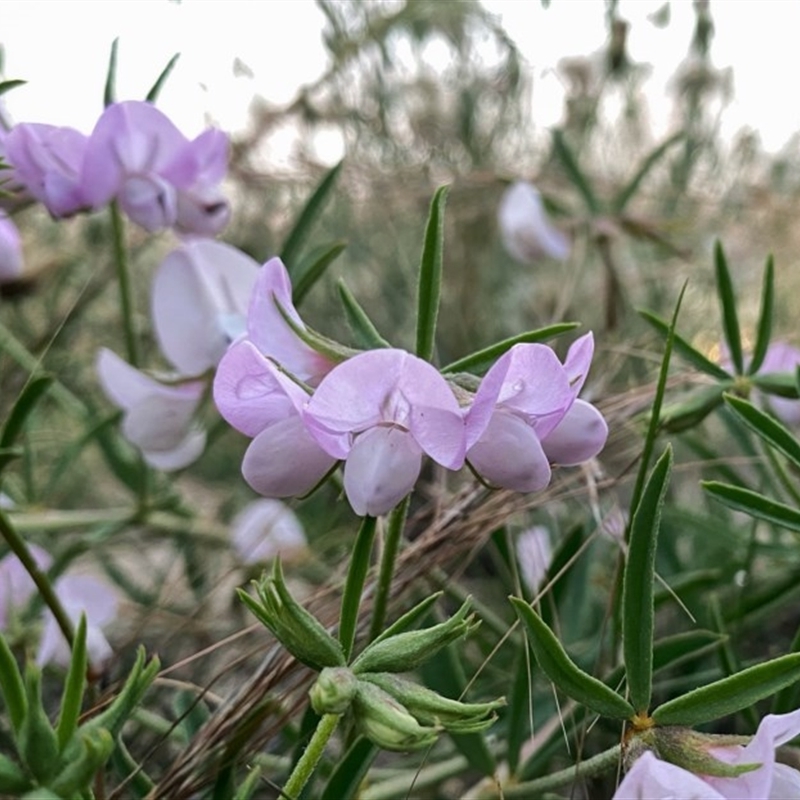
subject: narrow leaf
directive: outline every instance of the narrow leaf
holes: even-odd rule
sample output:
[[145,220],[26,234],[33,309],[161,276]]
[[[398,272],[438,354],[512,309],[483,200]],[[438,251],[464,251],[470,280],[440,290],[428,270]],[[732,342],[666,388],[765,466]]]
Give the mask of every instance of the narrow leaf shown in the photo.
[[36,406],[38,402],[53,382],[52,376],[41,375],[30,379],[23,389],[15,403],[0,433],[0,448],[7,448],[12,446],[18,437],[28,417]]
[[296,306],[300,304],[313,286],[322,276],[328,267],[346,248],[346,242],[339,241],[331,244],[322,245],[314,249],[298,263],[294,273],[292,299]]
[[348,574],[343,593],[340,618],[339,639],[342,645],[346,660],[349,660],[353,647],[358,619],[358,613],[363,589],[370,561],[377,521],[375,517],[366,516],[363,520],[356,539],[351,556]]
[[425,234],[420,266],[417,302],[416,343],[416,354],[421,358],[428,361],[432,359],[434,351],[435,333],[440,300],[442,273],[444,218],[444,210],[448,189],[444,185],[436,191],[432,200]]
[[553,133],[553,140],[554,150],[568,177],[583,198],[589,212],[594,215],[600,211],[600,205],[588,180],[578,165],[577,161],[561,130],[555,129]]
[[0,81],[0,95],[2,95],[13,89],[23,85],[26,83],[26,80],[13,79],[11,80]]
[[341,161],[327,173],[302,210],[294,226],[287,236],[281,252],[281,257],[293,281],[294,280],[296,263],[298,259],[299,252],[309,235],[309,231],[320,214],[342,168],[343,162]]
[[27,699],[23,679],[13,655],[4,636],[0,632],[0,690],[14,731],[18,734],[27,710]]
[[784,425],[775,418],[759,409],[748,401],[733,395],[725,394],[724,399],[726,404],[745,425],[771,446],[776,449],[789,459],[796,467],[800,468],[800,443]]
[[700,389],[692,392],[684,399],[672,404],[662,410],[659,425],[660,429],[672,433],[681,432],[695,427],[713,411],[722,404],[725,385],[717,385]]
[[[676,333],[673,338],[673,346],[677,353],[700,371],[719,380],[728,381],[732,380],[732,376],[720,366],[711,361]],[[669,332],[669,324],[664,321],[651,312],[639,309],[638,313],[660,333],[666,337]]]
[[788,372],[770,372],[751,376],[750,379],[755,386],[766,393],[788,398],[793,399],[797,399],[799,395],[796,373]]
[[743,374],[743,356],[740,331],[736,307],[736,297],[722,244],[717,240],[715,244],[714,260],[716,281],[721,307],[724,335],[736,374]]
[[749,668],[662,704],[652,714],[653,720],[660,725],[680,725],[693,726],[714,720],[752,706],[761,700],[800,680],[800,653],[794,653]]
[[579,327],[580,323],[565,322],[525,332],[501,341],[482,349],[455,361],[441,369],[441,373],[469,372],[478,375],[485,373],[494,363],[501,356],[516,344],[521,343],[543,342]]
[[755,345],[753,351],[752,358],[746,372],[751,375],[756,373],[763,363],[770,341],[774,308],[774,260],[771,254],[767,260],[764,272],[762,287],[761,304]]
[[180,56],[180,53],[175,53],[164,68],[147,94],[145,100],[150,103],[155,103],[167,79],[173,70]]
[[86,643],[87,629],[85,614],[81,614],[81,618],[76,628],[70,664],[64,687],[61,704],[60,714],[56,728],[56,734],[60,753],[62,753],[76,730],[81,709],[86,681],[88,658]]
[[364,737],[358,737],[337,764],[320,796],[320,800],[340,800],[344,798],[354,798],[358,796],[360,785],[379,751],[377,747]]
[[443,591],[439,591],[427,597],[399,618],[392,624],[386,628],[383,632],[374,638],[372,644],[382,641],[409,630],[419,619],[423,618],[442,595]]
[[511,596],[510,600],[529,635],[528,640],[541,668],[552,682],[565,694],[600,715],[620,719],[631,718],[634,714],[634,709],[631,704],[603,683],[582,670],[571,660],[554,634],[527,602]]
[[367,349],[387,348],[392,346],[382,337],[364,310],[350,291],[342,279],[336,284],[344,310],[347,322],[354,334],[357,345]]
[[716,499],[734,510],[741,511],[754,517],[791,530],[800,532],[800,510],[778,502],[751,490],[736,486],[713,481],[700,482],[704,489]]
[[641,166],[629,183],[621,190],[612,202],[612,208],[615,213],[621,214],[629,202],[634,196],[643,180],[673,145],[681,140],[685,135],[680,131],[655,148],[644,160]]
[[643,492],[632,522],[628,556],[623,579],[622,622],[624,660],[631,702],[639,714],[646,712],[650,703],[652,688],[655,562],[656,548],[661,512],[672,464],[672,451],[669,445],[654,467]]
[[112,43],[107,73],[104,91],[104,106],[107,107],[111,105],[115,102],[116,88],[116,79],[119,39],[116,37]]

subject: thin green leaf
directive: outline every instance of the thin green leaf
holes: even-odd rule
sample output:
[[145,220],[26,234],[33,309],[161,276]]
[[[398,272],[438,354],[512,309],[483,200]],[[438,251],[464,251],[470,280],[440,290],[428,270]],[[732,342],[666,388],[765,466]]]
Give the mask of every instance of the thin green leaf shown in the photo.
[[359,788],[372,762],[380,751],[377,747],[364,737],[358,737],[338,762],[320,796],[320,800],[338,800],[357,797]]
[[420,263],[417,303],[416,340],[416,355],[429,362],[434,354],[436,326],[440,300],[442,273],[444,223],[444,210],[448,190],[448,186],[442,186],[435,193],[431,203]]
[[[676,353],[682,357],[702,372],[722,381],[731,381],[733,376],[718,365],[708,359],[684,339],[678,335],[674,333],[673,344]],[[648,310],[639,309],[638,313],[660,333],[665,336],[669,334],[670,325]]]
[[631,718],[635,712],[631,704],[603,683],[582,670],[571,660],[554,634],[529,604],[519,598],[511,597],[510,600],[528,633],[528,640],[540,666],[551,681],[565,694],[600,715],[620,719]]
[[0,81],[0,95],[2,95],[13,89],[23,85],[28,82],[24,80],[15,79],[11,80]]
[[112,43],[107,73],[104,90],[104,107],[108,107],[114,103],[116,98],[116,78],[117,68],[119,39],[115,38]]
[[507,733],[507,759],[511,774],[516,776],[519,765],[523,744],[532,736],[530,718],[532,713],[530,692],[532,679],[532,666],[529,648],[519,648],[512,675],[512,679],[506,719]]
[[236,790],[233,800],[251,800],[258,783],[261,778],[262,770],[259,765],[255,765],[250,771],[245,779]]
[[672,449],[668,446],[654,467],[643,492],[632,522],[628,556],[623,579],[622,620],[624,660],[631,702],[638,713],[646,713],[651,699],[652,685],[655,558],[661,512],[672,464]]
[[725,386],[719,384],[693,391],[684,399],[665,407],[662,411],[659,426],[661,430],[673,433],[681,432],[695,427],[722,403]]
[[714,720],[745,709],[770,696],[800,679],[800,653],[794,653],[749,668],[662,704],[652,714],[653,720],[659,725],[678,725],[693,726]]
[[347,322],[354,334],[357,345],[366,349],[388,348],[392,345],[382,337],[368,316],[344,282],[340,280],[337,285],[338,292],[344,309]]
[[800,532],[800,510],[778,502],[754,491],[737,486],[712,481],[700,482],[704,489],[716,499],[734,510],[741,511],[754,517],[791,530]]
[[174,68],[181,54],[176,52],[168,62],[147,94],[145,100],[150,103],[155,103],[163,87]]
[[590,214],[594,215],[600,212],[600,204],[588,180],[580,168],[574,155],[566,140],[562,131],[558,129],[553,129],[553,139],[554,151],[565,170],[567,176],[582,196]]
[[716,282],[721,308],[724,336],[736,374],[742,374],[744,370],[743,365],[743,355],[740,330],[736,306],[736,297],[722,244],[718,239],[715,243],[714,257]]
[[795,374],[791,372],[771,372],[750,376],[753,385],[766,393],[788,398],[793,399],[798,399],[798,387]]
[[323,335],[307,325],[302,326],[290,317],[277,299],[273,298],[279,312],[287,324],[298,337],[306,344],[335,363],[339,363],[359,352]]
[[618,194],[612,202],[612,210],[617,214],[621,214],[638,189],[643,180],[673,145],[681,140],[685,135],[680,131],[655,148],[644,160],[640,168],[631,180]]
[[23,679],[17,664],[4,636],[0,632],[0,690],[14,731],[18,734],[27,712],[27,698]]
[[53,382],[52,376],[40,375],[33,378],[26,384],[12,409],[0,434],[0,448],[8,448],[13,445],[21,432],[26,420],[37,404]]
[[382,641],[398,634],[410,630],[417,621],[422,619],[443,594],[443,591],[438,591],[424,599],[389,626],[379,635],[374,638],[372,644]]
[[309,291],[322,276],[330,264],[345,250],[347,243],[343,241],[339,241],[330,244],[322,245],[313,249],[309,254],[300,260],[294,272],[292,299],[296,306],[300,304]]
[[516,344],[521,343],[543,342],[575,329],[581,324],[574,322],[565,322],[525,332],[501,341],[475,352],[453,362],[442,368],[441,373],[469,372],[480,376],[487,371],[496,360]]
[[[772,709],[772,713],[777,714],[788,713],[794,710],[798,707],[797,700],[797,685],[784,688],[773,697]],[[789,652],[796,653],[800,652],[800,628],[798,628],[792,641]]]
[[296,263],[298,259],[299,252],[308,237],[310,229],[320,214],[337,179],[343,165],[342,160],[327,173],[302,210],[294,226],[285,240],[281,253],[281,257],[293,281],[294,280]]
[[726,404],[739,419],[751,430],[768,444],[786,456],[796,467],[800,468],[800,443],[784,425],[775,418],[759,409],[745,399],[733,395],[725,394],[724,399]]
[[56,728],[56,734],[60,753],[62,753],[76,731],[84,694],[88,662],[88,656],[86,644],[87,627],[85,614],[81,614],[80,620],[76,628],[69,669],[64,685],[59,718]]
[[375,517],[366,516],[363,520],[355,541],[350,559],[349,569],[342,597],[339,632],[339,640],[342,645],[346,660],[349,660],[353,647],[358,619],[358,613],[364,584],[369,566],[376,526],[377,521]]
[[763,278],[760,311],[755,345],[747,373],[751,375],[756,373],[763,363],[770,342],[774,309],[774,260],[771,254],[767,259]]

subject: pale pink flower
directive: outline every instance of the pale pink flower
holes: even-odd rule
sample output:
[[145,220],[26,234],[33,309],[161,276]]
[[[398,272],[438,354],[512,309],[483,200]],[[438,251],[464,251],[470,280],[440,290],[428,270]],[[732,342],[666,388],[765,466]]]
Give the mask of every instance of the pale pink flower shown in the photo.
[[282,501],[271,499],[260,499],[250,503],[238,513],[231,523],[233,547],[243,563],[248,564],[273,561],[279,554],[284,561],[306,548],[306,538],[302,525],[292,510]]
[[547,574],[553,555],[549,529],[538,524],[518,535],[516,542],[516,553],[522,579],[530,592],[536,593]]
[[[9,630],[14,611],[23,608],[37,591],[36,585],[23,565],[14,553],[9,553],[0,560],[0,630]],[[45,571],[52,565],[52,558],[44,549],[36,545],[28,545],[29,550],[39,569]]]
[[0,211],[0,284],[12,282],[20,278],[23,270],[23,261],[21,241],[19,232],[13,221]]

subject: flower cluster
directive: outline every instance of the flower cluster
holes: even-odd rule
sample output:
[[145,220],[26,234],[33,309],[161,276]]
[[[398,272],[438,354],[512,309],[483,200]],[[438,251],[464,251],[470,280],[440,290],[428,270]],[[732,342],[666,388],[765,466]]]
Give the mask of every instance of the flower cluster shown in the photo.
[[540,344],[518,344],[503,355],[487,373],[472,401],[463,408],[445,377],[429,363],[403,350],[388,348],[358,353],[335,364],[304,343],[293,328],[303,328],[292,303],[288,274],[278,258],[263,266],[249,308],[246,334],[234,343],[219,363],[213,392],[219,412],[232,426],[253,439],[243,461],[243,476],[256,491],[268,497],[283,497],[308,493],[340,461],[344,461],[344,489],[356,514],[375,516],[388,512],[411,491],[419,476],[424,454],[450,470],[459,470],[466,461],[489,484],[524,492],[539,491],[549,484],[552,464],[575,465],[595,456],[605,443],[608,430],[601,414],[590,404],[577,398],[586,377],[594,350],[591,333],[572,345],[563,365],[550,348]]

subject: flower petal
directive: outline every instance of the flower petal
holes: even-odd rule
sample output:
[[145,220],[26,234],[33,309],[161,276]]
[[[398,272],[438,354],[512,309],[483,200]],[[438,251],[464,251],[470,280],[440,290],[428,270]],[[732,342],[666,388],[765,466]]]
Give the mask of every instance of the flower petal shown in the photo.
[[591,331],[575,341],[569,349],[564,363],[564,367],[575,397],[579,394],[587,378],[594,352],[594,339]]
[[306,538],[302,525],[292,510],[282,501],[271,499],[260,499],[250,503],[238,513],[231,523],[232,532],[232,544],[240,559],[247,564],[270,561],[280,555],[283,560],[295,552],[306,548]]
[[659,759],[648,750],[637,759],[620,784],[611,800],[688,800],[725,800],[725,796],[714,790],[703,779],[680,767]]
[[608,434],[608,428],[604,418],[596,408],[587,402],[577,399],[570,408],[566,415],[552,432],[542,440],[542,445],[550,463],[562,466],[573,466],[584,462],[596,456],[604,448]]

